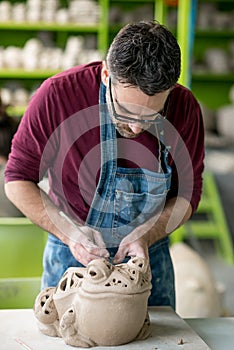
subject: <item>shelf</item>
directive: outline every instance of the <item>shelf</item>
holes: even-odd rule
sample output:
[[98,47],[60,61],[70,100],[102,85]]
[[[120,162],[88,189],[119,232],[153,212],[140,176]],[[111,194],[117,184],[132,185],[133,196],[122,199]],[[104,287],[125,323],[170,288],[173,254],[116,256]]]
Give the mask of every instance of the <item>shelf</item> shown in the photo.
[[124,3],[124,4],[128,2],[131,3],[151,3],[155,1],[156,0],[110,0],[109,4],[112,5],[112,3]]
[[213,2],[217,3],[221,3],[219,2],[226,3],[233,3],[233,0],[199,0],[199,3],[209,3],[207,2],[215,3]]
[[65,32],[70,31],[91,32],[97,32],[99,29],[99,24],[70,24],[72,23],[66,24],[51,23],[45,22],[34,22],[36,23],[28,22],[15,22],[11,21],[13,22],[0,22],[0,30],[4,29],[5,30],[20,30],[33,31],[31,30],[39,31],[43,30],[52,31],[60,31]]
[[197,81],[202,82],[206,81],[209,82],[228,82],[226,83],[234,82],[234,71],[233,73],[221,74],[215,74],[211,72],[209,73],[193,73],[192,77],[193,81]]
[[[198,9],[197,12],[198,22],[201,18],[201,24],[206,20],[205,24],[210,26],[204,29],[197,27],[195,30],[195,37],[193,51],[193,57],[194,65],[192,75],[192,81],[191,86],[193,92],[198,99],[211,110],[215,111],[223,106],[230,104],[230,90],[234,80],[234,70],[231,69],[232,63],[232,43],[234,36],[234,28],[232,18],[232,13],[234,9],[234,0],[197,0]],[[223,71],[221,70],[216,73],[212,68],[212,64],[209,64],[209,55],[212,50],[217,50],[217,62],[218,60],[220,51],[220,66],[227,67]],[[198,12],[206,10],[202,7],[205,3],[212,7],[206,9],[207,13],[203,12]],[[215,58],[215,54],[211,59]],[[200,14],[202,17],[198,18]]]
[[26,109],[26,106],[11,106],[7,107],[7,113],[11,116],[22,116],[24,113]]
[[0,72],[0,78],[4,78],[25,79],[45,79],[51,76],[60,72],[60,70],[55,71],[53,70],[35,70],[29,71],[31,70],[15,69],[8,70],[6,69],[1,69]]
[[215,111],[221,107],[226,105],[230,105],[229,95],[230,89],[233,83],[233,81],[228,81],[230,82],[225,81],[224,79],[219,81],[205,80],[197,80],[193,79],[191,88],[196,98],[208,108],[213,111]]
[[196,30],[196,32],[195,34],[197,38],[228,38],[233,39],[234,37],[234,29],[232,30],[217,30],[213,29],[215,30]]

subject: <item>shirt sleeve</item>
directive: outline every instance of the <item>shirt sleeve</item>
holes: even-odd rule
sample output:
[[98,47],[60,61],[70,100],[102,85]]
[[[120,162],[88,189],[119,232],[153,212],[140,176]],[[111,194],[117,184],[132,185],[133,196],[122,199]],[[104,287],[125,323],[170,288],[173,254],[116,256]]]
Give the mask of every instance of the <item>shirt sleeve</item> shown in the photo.
[[[5,182],[15,181],[18,180],[31,181],[37,183],[42,179],[46,171],[46,165],[41,163],[43,151],[48,140],[54,129],[54,105],[56,105],[56,95],[54,91],[53,85],[49,79],[44,82],[33,97],[22,119],[17,132],[13,138],[11,151],[5,172]],[[47,159],[51,161],[52,153],[43,157],[45,163]]]
[[184,197],[191,203],[193,213],[197,208],[201,198],[202,188],[202,175],[204,168],[204,130],[202,114],[199,104],[189,89],[182,88],[175,92],[175,98],[171,109],[173,124],[177,133],[176,137],[171,137],[172,143],[172,153],[170,157],[170,163],[172,170],[172,179],[171,188],[168,194],[169,199],[178,195]]

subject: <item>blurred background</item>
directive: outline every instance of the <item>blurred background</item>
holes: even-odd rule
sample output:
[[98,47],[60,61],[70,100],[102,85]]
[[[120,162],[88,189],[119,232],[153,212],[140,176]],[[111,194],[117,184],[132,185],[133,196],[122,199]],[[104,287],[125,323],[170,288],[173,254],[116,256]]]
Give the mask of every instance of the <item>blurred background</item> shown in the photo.
[[[4,1],[0,0],[0,79],[1,115],[8,115],[19,122],[30,99],[43,80],[58,72],[76,65],[104,58],[109,44],[119,29],[125,24],[133,21],[155,19],[164,24],[174,33],[178,40],[182,51],[182,71],[180,82],[192,90],[201,105],[203,113],[205,128],[206,153],[203,196],[198,211],[186,225],[171,235],[171,244],[177,282],[177,312],[183,317],[210,317],[234,315],[234,256],[233,251],[234,229],[234,53],[234,0],[66,0],[46,0]],[[41,260],[46,234],[42,233],[34,240],[36,227],[25,218],[6,214],[3,209],[3,194],[0,200],[0,289],[0,308],[32,307],[34,298],[38,291],[41,271]],[[9,243],[14,239],[17,243],[13,251],[9,251]],[[190,307],[194,300],[198,301],[193,309]],[[0,185],[3,186],[3,170]]]

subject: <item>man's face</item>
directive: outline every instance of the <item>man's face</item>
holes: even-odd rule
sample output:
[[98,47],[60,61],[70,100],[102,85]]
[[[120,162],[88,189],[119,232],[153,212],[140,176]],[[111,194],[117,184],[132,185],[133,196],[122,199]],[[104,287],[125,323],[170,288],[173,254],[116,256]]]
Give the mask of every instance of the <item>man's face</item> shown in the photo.
[[126,83],[119,83],[113,84],[111,80],[109,79],[106,96],[108,108],[111,117],[116,128],[121,135],[127,138],[134,138],[148,129],[153,122],[160,118],[160,114],[163,112],[165,103],[170,91],[169,90],[150,96],[143,93],[138,87],[132,86]]

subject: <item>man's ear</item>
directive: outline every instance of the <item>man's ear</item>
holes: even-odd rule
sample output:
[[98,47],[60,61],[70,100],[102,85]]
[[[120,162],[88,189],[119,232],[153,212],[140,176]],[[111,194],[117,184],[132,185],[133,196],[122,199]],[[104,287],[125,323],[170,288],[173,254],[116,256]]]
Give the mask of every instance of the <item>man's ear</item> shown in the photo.
[[109,77],[109,74],[107,66],[106,61],[103,61],[102,63],[101,78],[103,84],[107,86]]

